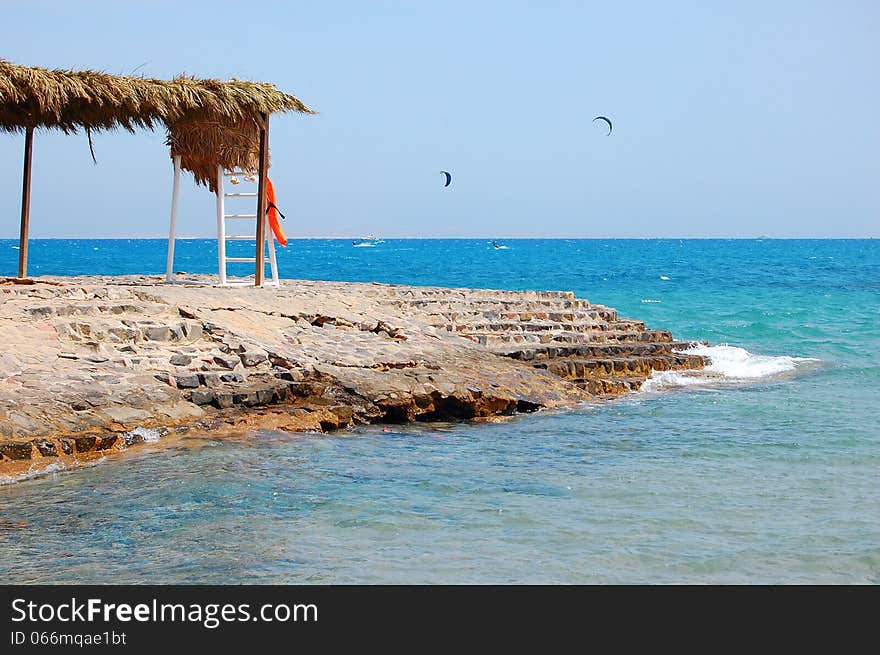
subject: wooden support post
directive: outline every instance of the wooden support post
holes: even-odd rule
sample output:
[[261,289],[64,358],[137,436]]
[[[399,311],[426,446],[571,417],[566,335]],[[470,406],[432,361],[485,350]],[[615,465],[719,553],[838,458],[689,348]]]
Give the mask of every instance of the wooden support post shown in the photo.
[[27,127],[25,134],[22,194],[21,212],[19,258],[18,278],[27,278],[29,220],[32,159],[33,127]]
[[172,282],[174,279],[173,267],[176,233],[177,211],[178,207],[181,166],[181,156],[176,154],[173,158],[173,178],[172,197],[170,217],[169,242],[168,243],[166,273],[166,282]]
[[269,118],[268,114],[261,114],[262,122],[259,139],[258,196],[256,227],[256,258],[255,286],[263,286],[265,267],[265,233],[267,206],[267,198],[266,194],[267,184],[268,160]]

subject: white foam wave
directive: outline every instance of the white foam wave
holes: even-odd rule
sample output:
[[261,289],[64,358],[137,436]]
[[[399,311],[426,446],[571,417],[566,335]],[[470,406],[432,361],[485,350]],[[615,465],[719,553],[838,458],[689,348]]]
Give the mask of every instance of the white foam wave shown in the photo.
[[140,427],[137,427],[124,435],[127,442],[135,442],[154,443],[159,441],[162,433],[156,429]]
[[661,301],[660,300],[652,299],[641,299],[641,303],[661,303]]
[[818,359],[800,357],[760,355],[752,353],[743,348],[726,344],[712,346],[698,345],[683,352],[707,357],[710,363],[703,370],[683,371],[668,371],[656,372],[643,384],[642,391],[654,391],[666,388],[704,386],[714,386],[786,379],[794,377],[799,373],[816,367],[821,363]]
[[10,484],[21,481],[47,475],[67,469],[65,464],[61,462],[54,462],[42,467],[33,465],[25,472],[17,475],[9,476],[0,476],[0,485]]

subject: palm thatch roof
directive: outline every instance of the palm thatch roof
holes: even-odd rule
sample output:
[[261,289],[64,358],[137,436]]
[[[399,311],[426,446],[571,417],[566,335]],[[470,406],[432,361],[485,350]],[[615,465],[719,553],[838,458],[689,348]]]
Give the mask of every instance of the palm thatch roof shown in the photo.
[[205,185],[212,191],[216,191],[216,178],[218,164],[229,170],[240,169],[253,173],[257,171],[259,160],[259,124],[250,118],[233,122],[193,121],[178,121],[169,126],[166,143],[170,148],[171,156],[181,155],[181,168],[192,172],[197,184]]
[[139,127],[152,129],[161,124],[166,126],[173,155],[182,155],[182,167],[193,172],[198,182],[213,188],[213,176],[218,164],[228,168],[239,166],[252,170],[256,167],[259,128],[263,115],[289,111],[311,114],[315,113],[294,96],[278,90],[273,84],[235,80],[226,81],[180,76],[171,81],[133,76],[117,76],[89,70],[79,71],[22,66],[0,59],[0,131],[13,132],[33,128],[56,128],[68,133],[75,133],[81,129],[91,132],[121,128],[132,131]]

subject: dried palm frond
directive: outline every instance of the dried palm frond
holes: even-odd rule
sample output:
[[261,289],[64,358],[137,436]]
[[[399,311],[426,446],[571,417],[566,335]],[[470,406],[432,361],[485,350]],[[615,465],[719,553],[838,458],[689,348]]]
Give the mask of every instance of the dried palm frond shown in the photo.
[[255,169],[258,149],[259,125],[263,115],[288,111],[310,114],[315,113],[294,96],[280,91],[273,84],[235,80],[224,81],[181,76],[169,81],[135,76],[117,76],[90,70],[78,71],[19,66],[0,58],[0,131],[13,132],[31,128],[56,128],[70,134],[84,128],[88,133],[119,128],[133,131],[137,128],[153,129],[160,124],[166,126],[172,153],[182,155],[182,167],[193,172],[197,181],[212,188],[217,164],[228,168],[239,166],[249,171]]

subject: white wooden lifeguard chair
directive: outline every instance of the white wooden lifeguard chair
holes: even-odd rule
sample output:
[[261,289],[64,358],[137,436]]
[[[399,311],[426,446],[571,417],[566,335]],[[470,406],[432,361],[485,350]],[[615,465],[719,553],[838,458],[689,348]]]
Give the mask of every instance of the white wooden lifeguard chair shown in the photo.
[[[225,182],[227,178],[234,179],[240,184],[257,184],[257,176],[242,170],[226,171],[222,166],[218,166],[216,188],[216,207],[219,286],[244,286],[253,284],[253,280],[247,278],[229,279],[227,272],[227,263],[256,263],[256,257],[228,257],[226,253],[226,241],[247,241],[256,242],[256,224],[258,208],[252,213],[226,213],[226,198],[253,198],[259,208],[258,191],[225,192]],[[173,156],[174,174],[166,275],[166,282],[171,283],[176,281],[173,269],[174,251],[181,164],[181,156]],[[271,280],[264,282],[265,286],[280,287],[273,233],[268,223],[268,217],[264,216],[264,233],[268,247],[269,258],[263,262],[271,267]],[[253,221],[254,229],[250,234],[227,234],[226,220],[243,221]]]

